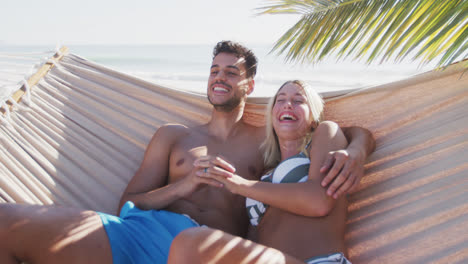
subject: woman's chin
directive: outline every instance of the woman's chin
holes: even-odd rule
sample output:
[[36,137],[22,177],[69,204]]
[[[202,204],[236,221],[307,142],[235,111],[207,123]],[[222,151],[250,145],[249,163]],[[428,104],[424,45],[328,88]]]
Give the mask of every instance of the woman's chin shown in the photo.
[[276,129],[275,128],[276,135],[277,133],[278,138],[285,139],[291,139],[302,138],[307,133],[303,132],[300,131],[304,131],[295,126],[281,126],[280,128]]

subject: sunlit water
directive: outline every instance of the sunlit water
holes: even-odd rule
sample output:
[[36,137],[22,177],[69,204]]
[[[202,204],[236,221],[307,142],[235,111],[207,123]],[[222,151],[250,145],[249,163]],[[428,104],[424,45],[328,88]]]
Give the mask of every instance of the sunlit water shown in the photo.
[[[134,46],[99,46],[95,45],[77,46],[69,46],[70,52],[108,67],[131,74],[149,81],[165,86],[197,92],[205,92],[207,79],[212,58],[212,45],[156,45]],[[428,65],[421,67],[416,63],[407,62],[398,64],[387,63],[382,65],[373,64],[369,66],[362,62],[345,61],[337,62],[331,59],[315,65],[296,65],[289,63],[285,63],[283,58],[269,53],[270,49],[267,45],[251,47],[259,59],[258,71],[256,79],[256,86],[253,96],[270,96],[284,81],[292,79],[301,79],[306,81],[319,91],[331,91],[345,89],[369,87],[402,79],[432,69],[434,65]],[[0,46],[0,54],[14,53],[18,54],[53,50],[56,47],[34,46]],[[15,73],[14,65],[10,67],[5,57],[0,57],[0,94],[2,89],[2,80],[18,78],[18,82],[24,77]],[[41,59],[40,55],[36,60],[24,60],[21,67],[31,67]]]

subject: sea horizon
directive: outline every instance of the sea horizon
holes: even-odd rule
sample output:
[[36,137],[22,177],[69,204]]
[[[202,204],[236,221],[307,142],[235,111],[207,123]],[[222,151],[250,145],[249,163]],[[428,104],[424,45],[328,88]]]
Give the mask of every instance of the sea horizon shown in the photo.
[[[163,86],[195,92],[205,93],[212,56],[213,45],[209,44],[121,44],[117,45],[95,44],[73,44],[64,46],[69,47],[69,52],[112,69],[126,73]],[[271,96],[281,84],[288,80],[299,79],[306,81],[319,92],[332,91],[370,87],[403,79],[433,69],[429,64],[423,67],[416,63],[406,62],[398,64],[388,63],[379,65],[375,64],[368,65],[364,62],[346,61],[337,61],[330,58],[320,63],[314,65],[286,63],[284,57],[269,53],[272,45],[259,44],[250,46],[258,58],[258,66],[256,80],[256,87],[252,96]],[[52,56],[57,47],[53,45],[22,45],[0,44],[0,54],[32,54],[36,52],[49,52],[47,56]],[[2,74],[14,71],[3,66]],[[2,87],[2,83],[0,83],[0,94]],[[38,58],[38,60],[44,60],[46,58]],[[21,62],[25,66],[28,62]]]

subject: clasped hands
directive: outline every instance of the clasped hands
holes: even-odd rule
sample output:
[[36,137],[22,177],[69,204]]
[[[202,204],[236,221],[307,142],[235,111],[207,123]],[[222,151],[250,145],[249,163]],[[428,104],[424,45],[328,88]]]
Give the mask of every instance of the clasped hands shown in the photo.
[[203,156],[194,161],[195,175],[199,177],[204,179],[204,182],[210,185],[217,187],[225,187],[231,192],[235,193],[235,187],[243,182],[248,181],[240,176],[235,174],[236,170],[234,166],[228,162],[223,158],[219,156]]
[[[355,190],[364,174],[363,157],[360,156],[360,153],[347,150],[334,151],[329,152],[323,165],[319,171],[326,174],[321,183],[322,186],[327,188],[327,194],[335,199],[346,193],[350,193]],[[201,182],[217,187],[226,187],[230,192],[236,193],[235,189],[238,185],[248,181],[235,173],[236,171],[235,167],[223,158],[219,156],[203,156],[194,161],[194,169],[195,175],[199,178]]]

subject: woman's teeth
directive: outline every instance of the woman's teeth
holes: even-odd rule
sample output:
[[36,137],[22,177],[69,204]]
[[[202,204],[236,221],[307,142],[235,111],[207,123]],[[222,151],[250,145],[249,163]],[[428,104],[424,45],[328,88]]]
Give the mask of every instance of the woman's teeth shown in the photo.
[[280,121],[287,120],[295,120],[297,119],[293,116],[288,114],[284,114],[280,116]]

